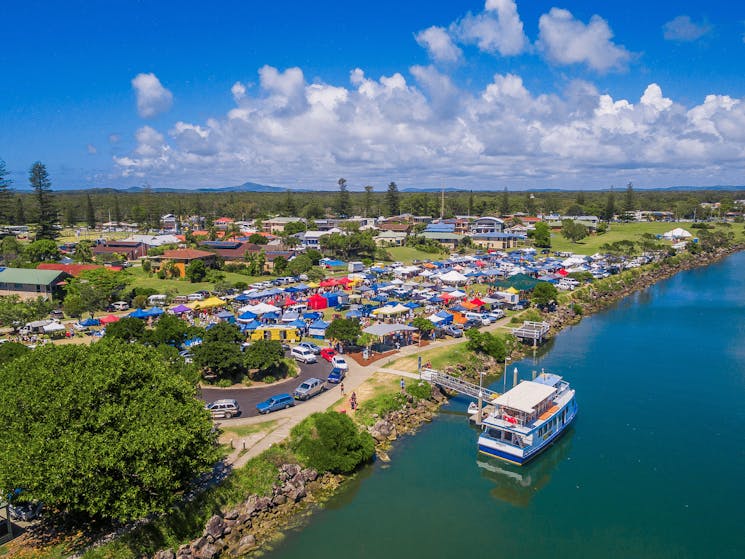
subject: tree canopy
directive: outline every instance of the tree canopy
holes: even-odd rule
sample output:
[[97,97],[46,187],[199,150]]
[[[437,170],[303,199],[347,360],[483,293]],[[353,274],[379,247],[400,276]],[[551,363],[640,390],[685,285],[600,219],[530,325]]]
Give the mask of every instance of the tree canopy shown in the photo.
[[470,350],[488,355],[494,358],[498,361],[504,361],[507,354],[506,346],[501,338],[488,332],[483,332],[473,328],[465,331],[465,335],[468,339],[466,347]]
[[540,307],[544,307],[556,301],[558,295],[558,291],[555,285],[549,282],[542,281],[536,284],[535,288],[533,290],[532,299],[535,304]]
[[210,469],[219,456],[211,421],[202,404],[195,398],[195,387],[154,349],[113,340],[104,340],[90,346],[74,345],[41,347],[0,367],[0,416],[3,426],[0,432],[0,485],[6,492],[20,487],[28,498],[43,501],[50,507],[88,518],[135,519],[151,513],[165,511],[196,476]]
[[325,334],[327,339],[331,339],[350,344],[355,342],[361,336],[361,327],[358,320],[350,318],[335,318],[328,327]]
[[41,162],[37,161],[32,166],[29,172],[29,182],[34,192],[37,204],[38,216],[38,226],[36,234],[36,239],[55,239],[58,235],[58,231],[56,227],[58,224],[58,216],[57,209],[54,203],[51,188],[51,181],[45,166]]

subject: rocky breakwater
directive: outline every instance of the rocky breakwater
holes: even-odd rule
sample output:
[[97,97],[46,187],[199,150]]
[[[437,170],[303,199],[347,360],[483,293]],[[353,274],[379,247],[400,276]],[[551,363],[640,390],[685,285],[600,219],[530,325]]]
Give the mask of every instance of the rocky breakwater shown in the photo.
[[273,486],[271,496],[250,495],[243,503],[223,514],[215,514],[206,523],[202,536],[178,548],[176,552],[170,549],[162,550],[153,555],[153,559],[214,559],[222,557],[238,557],[251,552],[267,541],[297,513],[303,501],[312,501],[312,493],[338,484],[339,480],[330,475],[321,476],[313,469],[304,469],[296,464],[283,464],[279,469],[278,482]]
[[368,427],[368,430],[376,442],[376,453],[379,459],[386,461],[390,460],[386,452],[390,444],[403,434],[413,434],[421,424],[431,421],[440,405],[448,399],[439,387],[433,386],[430,400],[419,399],[407,394],[406,399],[406,404],[400,409],[389,412],[382,417],[377,419],[373,425]]

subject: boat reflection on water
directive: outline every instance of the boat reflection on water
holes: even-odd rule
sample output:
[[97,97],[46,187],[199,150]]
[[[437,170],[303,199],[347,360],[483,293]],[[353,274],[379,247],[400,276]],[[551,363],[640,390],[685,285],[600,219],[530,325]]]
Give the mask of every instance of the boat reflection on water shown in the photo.
[[480,453],[476,462],[484,477],[494,482],[495,486],[490,492],[495,498],[520,507],[528,506],[532,497],[548,484],[556,467],[568,457],[574,432],[574,427],[570,427],[559,440],[534,461],[525,466],[512,465],[496,458],[492,458]]

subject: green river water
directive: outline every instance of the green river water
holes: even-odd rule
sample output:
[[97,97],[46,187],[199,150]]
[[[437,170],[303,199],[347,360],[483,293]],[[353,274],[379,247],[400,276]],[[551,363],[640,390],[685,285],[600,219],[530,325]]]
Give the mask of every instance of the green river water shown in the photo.
[[[577,389],[579,415],[572,429],[531,465],[521,468],[476,454],[477,431],[466,422],[467,399],[453,399],[432,423],[395,443],[390,464],[371,465],[304,525],[289,531],[266,557],[311,559],[336,557],[389,559],[506,557],[519,558],[610,557],[650,558],[655,557],[745,557],[745,254],[738,254],[710,267],[685,272],[625,300],[561,333],[539,356],[517,363],[522,379],[541,368],[561,374]],[[501,390],[501,378],[493,386]]]

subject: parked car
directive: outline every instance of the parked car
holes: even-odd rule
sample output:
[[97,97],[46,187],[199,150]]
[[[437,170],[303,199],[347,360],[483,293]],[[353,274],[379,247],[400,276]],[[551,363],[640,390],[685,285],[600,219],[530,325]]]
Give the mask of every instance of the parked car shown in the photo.
[[454,325],[450,324],[442,327],[442,330],[445,334],[455,338],[459,338],[463,336],[463,330]]
[[343,370],[347,371],[349,368],[348,364],[345,358],[339,355],[335,355],[331,360],[331,363],[334,368],[339,368]]
[[496,321],[501,319],[504,318],[505,314],[503,310],[499,309],[495,309],[491,311],[487,313],[486,313],[492,322],[496,322]]
[[346,371],[343,369],[334,367],[328,376],[327,380],[329,383],[336,384],[340,383],[346,376]]
[[332,358],[336,355],[336,351],[334,349],[330,348],[322,348],[320,352],[320,356],[324,359],[330,362],[332,361]]
[[491,324],[491,320],[484,315],[478,313],[472,312],[468,312],[464,314],[464,315],[467,320],[471,320],[480,321],[482,326],[486,326]]
[[119,301],[115,302],[111,305],[114,311],[123,311],[127,310],[131,307],[130,306],[127,302],[123,301]]
[[461,324],[464,331],[472,328],[478,328],[482,326],[483,326],[483,324],[481,320],[472,319],[468,319],[465,323]]
[[8,506],[9,515],[11,520],[28,522],[39,518],[43,505],[40,501],[35,503],[20,503],[12,504]]
[[232,399],[222,399],[206,404],[205,408],[209,410],[213,418],[222,418],[229,419],[240,414],[240,409],[236,400]]
[[257,411],[261,414],[266,414],[275,411],[288,408],[295,405],[295,400],[291,395],[284,393],[269,397],[266,401],[264,401],[257,404],[256,407]]
[[298,386],[293,393],[294,398],[300,400],[307,400],[318,394],[319,394],[325,390],[325,382],[317,378],[309,378]]
[[50,312],[50,318],[60,320],[64,318],[64,314],[62,310],[58,309],[55,309]]
[[319,355],[321,352],[321,348],[317,345],[311,342],[302,342],[298,344],[298,347],[302,347],[307,349],[311,351],[316,355]]
[[205,299],[205,296],[200,292],[197,292],[190,294],[186,298],[190,301],[200,301]]
[[317,362],[317,358],[315,354],[309,349],[300,346],[296,346],[291,348],[291,356],[298,361],[305,363],[313,363]]
[[183,350],[179,352],[179,355],[183,358],[185,363],[189,364],[193,362],[193,354],[188,350]]

